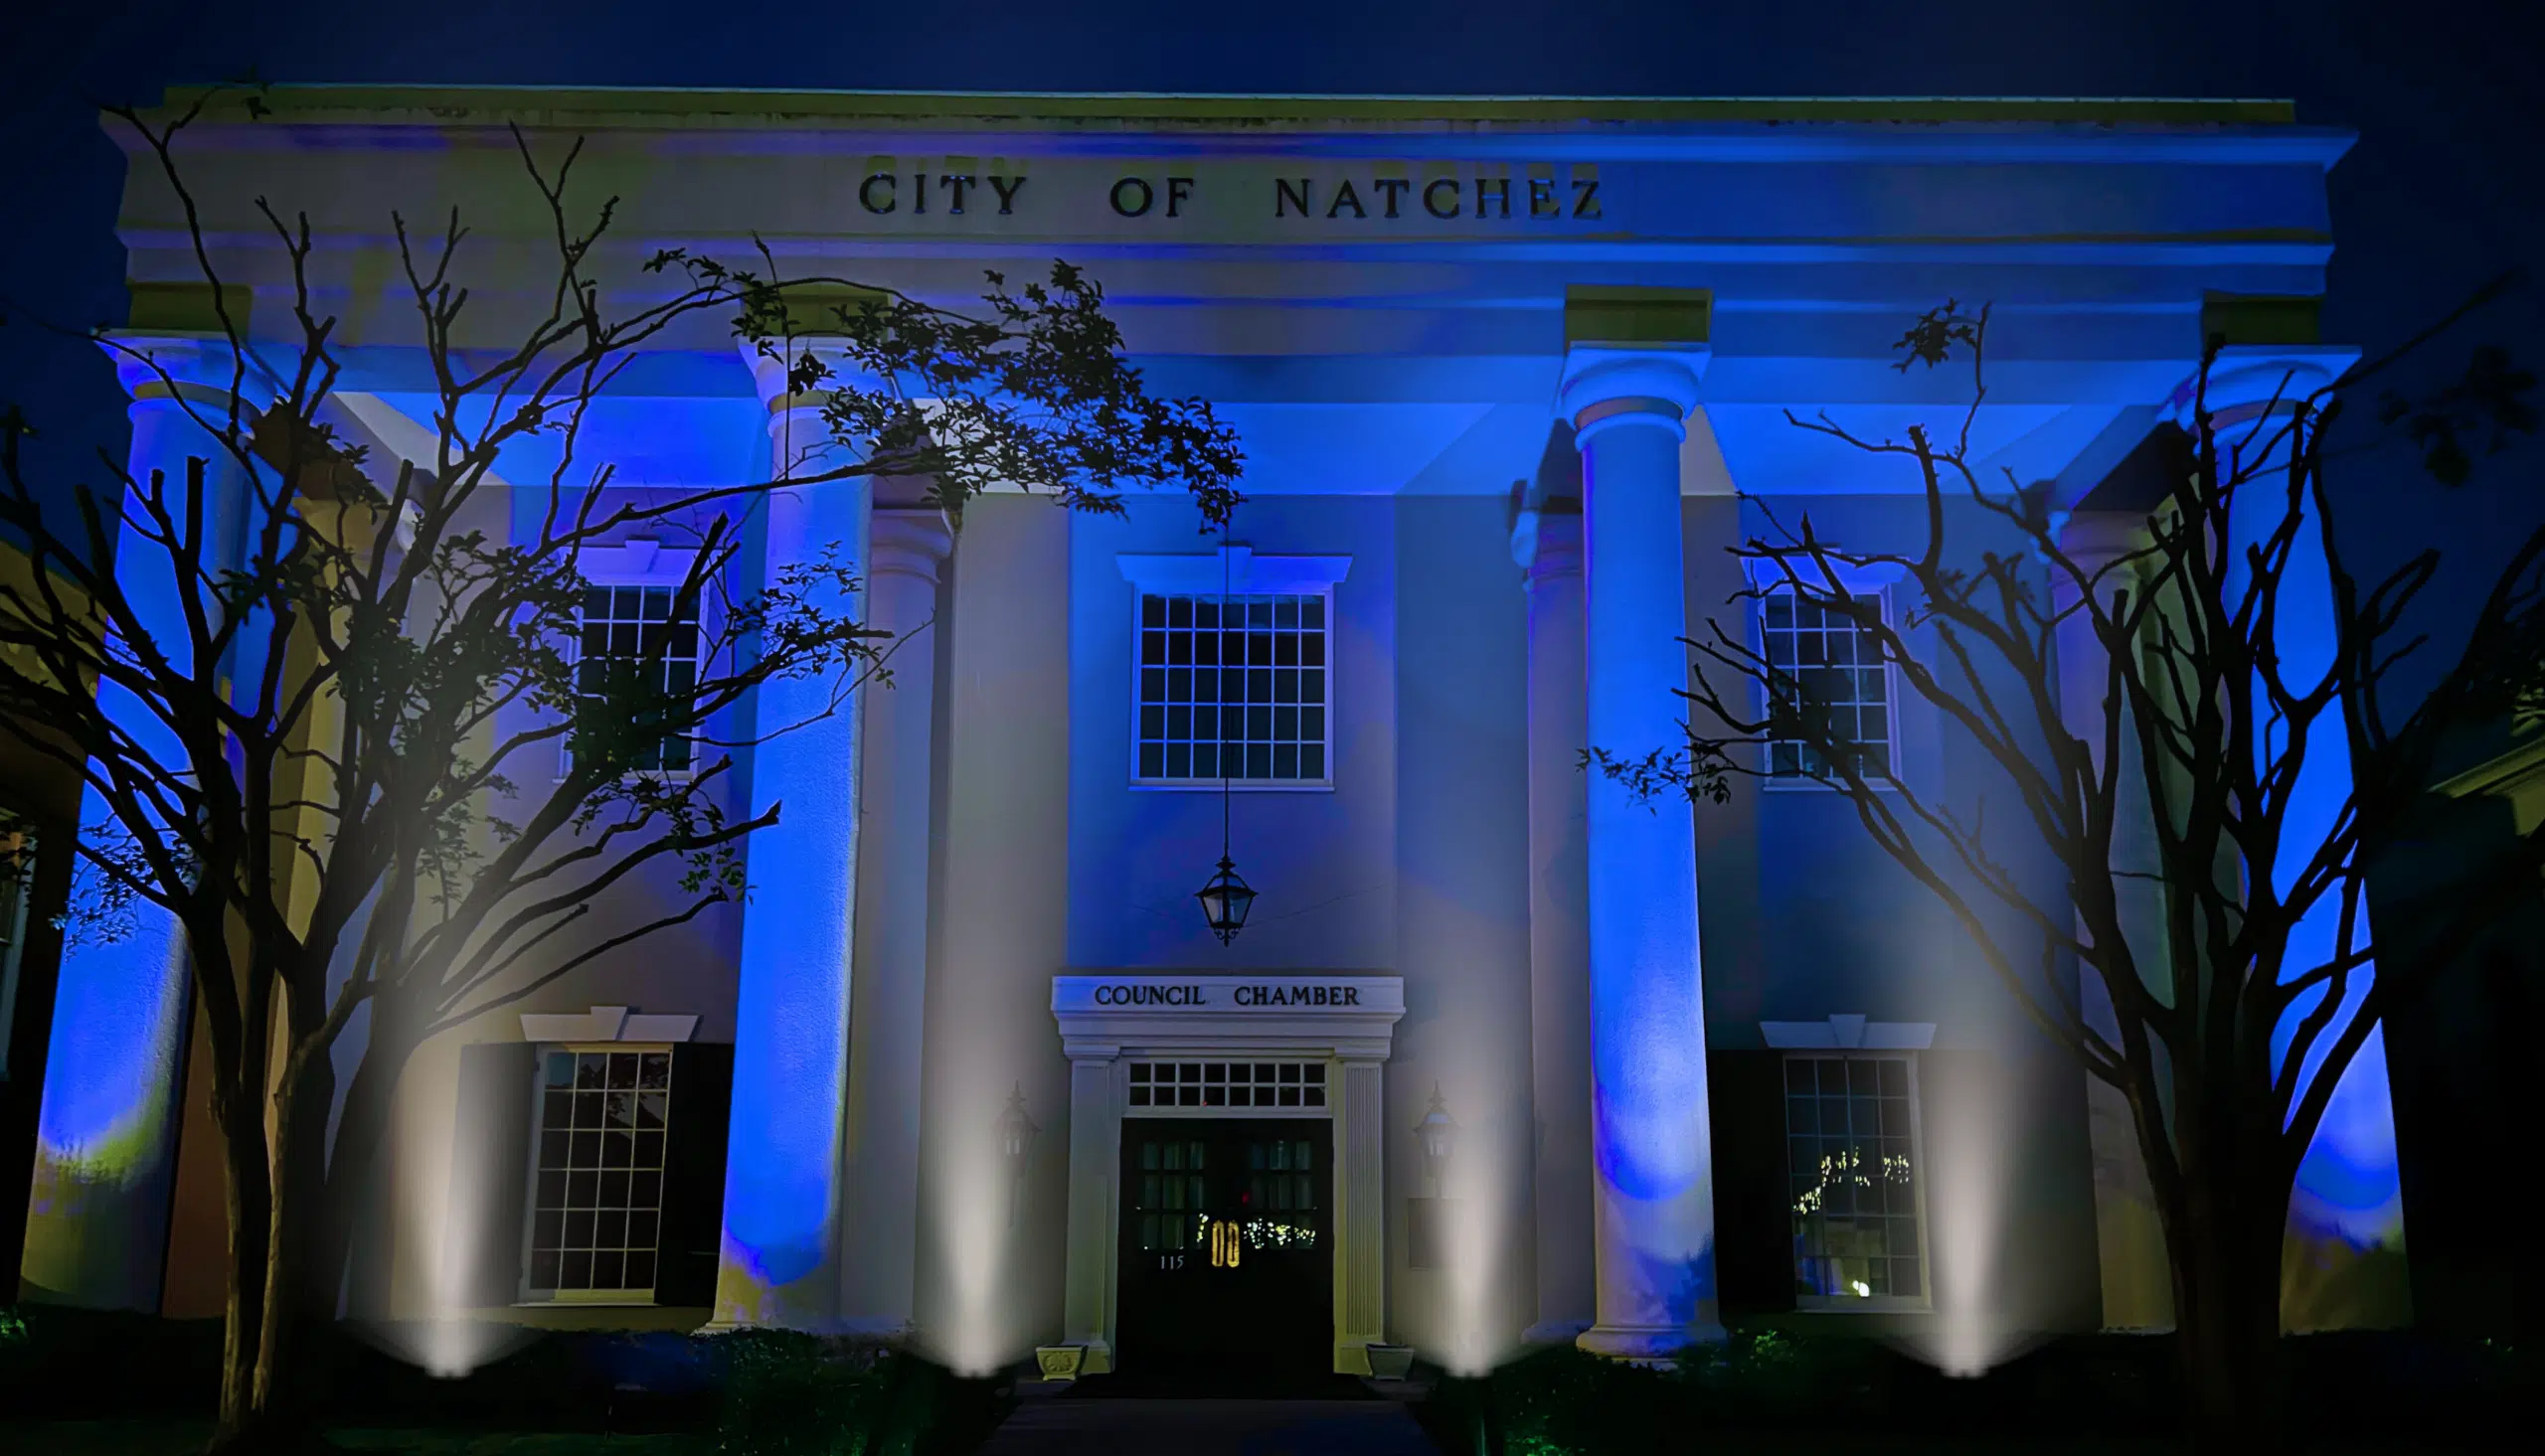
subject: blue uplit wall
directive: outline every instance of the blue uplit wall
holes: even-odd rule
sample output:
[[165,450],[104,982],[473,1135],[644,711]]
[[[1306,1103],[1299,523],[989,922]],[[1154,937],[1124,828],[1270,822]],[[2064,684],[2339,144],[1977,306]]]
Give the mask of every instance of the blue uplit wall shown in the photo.
[[1264,495],[1239,508],[1230,538],[1262,555],[1350,556],[1349,574],[1334,587],[1331,623],[1333,789],[1238,791],[1233,796],[1229,847],[1242,875],[1261,892],[1247,931],[1225,949],[1208,933],[1193,897],[1220,856],[1222,805],[1217,787],[1131,788],[1133,588],[1115,562],[1122,553],[1211,554],[1218,538],[1202,537],[1190,502],[1166,497],[1135,499],[1122,520],[1081,515],[1072,522],[1070,964],[1084,967],[1389,968],[1398,960],[1395,914],[1396,630],[1396,509],[1388,498]]
[[[1718,1052],[1763,1050],[1762,1021],[1820,1022],[1834,1013],[1935,1026],[1935,1086],[1946,1067],[1989,1081],[2003,1105],[2023,1113],[2009,1124],[2004,1218],[2025,1231],[1988,1282],[2027,1318],[2061,1329],[2095,1325],[2097,1253],[2082,1071],[2068,1053],[2040,1035],[1947,909],[1871,841],[1853,808],[1830,791],[1740,782],[1729,805],[1702,805],[1697,816],[1709,1041]],[[1726,631],[1755,642],[1755,603],[1726,601],[1748,578],[1717,547],[1733,539],[1775,538],[1769,515],[1795,531],[1807,511],[1815,533],[1852,551],[1919,551],[1929,533],[1921,498],[1889,494],[1690,500],[1689,607],[1693,632],[1718,619]],[[1895,761],[1907,783],[1969,816],[1984,800],[1991,841],[2039,903],[2060,903],[2063,874],[2033,839],[2002,771],[1988,754],[1894,685]],[[1984,552],[2017,549],[2009,528],[1972,508],[1952,507],[1947,517],[1948,556],[1976,565]],[[1976,897],[2004,944],[2030,946],[2033,932]],[[1954,1218],[1956,1190],[1929,1185],[1930,1220]],[[2020,701],[2027,690],[2003,674],[1992,684],[2002,701]],[[1928,1125],[1931,1170],[1951,1130]],[[1911,643],[1933,660],[1933,631],[1912,629]],[[1858,462],[1875,485],[1887,464]]]

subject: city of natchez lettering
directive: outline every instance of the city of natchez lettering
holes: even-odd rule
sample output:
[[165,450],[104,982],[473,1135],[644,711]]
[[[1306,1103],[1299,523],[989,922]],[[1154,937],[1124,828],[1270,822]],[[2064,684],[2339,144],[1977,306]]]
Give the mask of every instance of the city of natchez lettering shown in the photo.
[[[1578,172],[1571,176],[1376,176],[1323,178],[1301,175],[1243,180],[1223,177],[1129,173],[1113,177],[1102,187],[1104,205],[1117,217],[1183,219],[1206,193],[1263,187],[1259,202],[1275,218],[1386,222],[1407,219],[1501,221],[1597,221],[1603,218],[1600,180]],[[1026,200],[1028,176],[919,168],[875,171],[863,177],[854,194],[860,208],[869,216],[955,217],[987,211],[1010,218]]]
[[1273,216],[1392,220],[1412,216],[1418,204],[1423,215],[1445,222],[1463,216],[1483,220],[1522,218],[1540,221],[1601,219],[1600,181],[1594,177],[1436,177],[1419,182],[1412,178],[1379,176],[1360,180],[1345,178],[1324,181],[1311,177],[1276,178],[1273,183]]

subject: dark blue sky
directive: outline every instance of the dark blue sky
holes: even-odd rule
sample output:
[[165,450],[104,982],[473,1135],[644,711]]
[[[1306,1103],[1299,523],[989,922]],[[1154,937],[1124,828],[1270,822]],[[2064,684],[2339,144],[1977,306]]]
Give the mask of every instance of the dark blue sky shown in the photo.
[[[2261,95],[2294,97],[2302,121],[2357,128],[2363,140],[2332,174],[2336,256],[2325,318],[2327,337],[2379,349],[2429,319],[2494,272],[2544,255],[2545,32],[2535,0],[1855,0],[1481,1],[1453,4],[1138,0],[847,4],[810,0],[760,8],[622,0],[583,3],[315,0],[20,0],[0,24],[0,294],[77,323],[110,319],[120,307],[121,258],[111,231],[121,169],[90,108],[97,98],[145,99],[166,83],[255,75],[281,81],[1195,91],[1686,94]],[[95,351],[0,330],[0,400],[18,400],[49,433],[51,459],[85,451],[119,419],[119,399]],[[2452,548],[2452,578],[2471,577],[2507,515],[2527,521],[2539,508],[2534,447],[2412,517]],[[2532,366],[2545,351],[2544,277],[2457,342],[2497,339]],[[2374,499],[2426,489],[2406,474],[2377,470]]]

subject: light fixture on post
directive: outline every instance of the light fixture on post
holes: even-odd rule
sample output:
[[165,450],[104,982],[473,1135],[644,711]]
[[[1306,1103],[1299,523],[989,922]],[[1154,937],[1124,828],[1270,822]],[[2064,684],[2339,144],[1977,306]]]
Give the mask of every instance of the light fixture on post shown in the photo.
[[1420,1142],[1425,1174],[1433,1195],[1407,1198],[1408,1267],[1430,1270],[1450,1268],[1454,1261],[1453,1214],[1456,1205],[1445,1197],[1445,1182],[1459,1127],[1449,1115],[1437,1081],[1426,1114],[1413,1129]]
[[1436,1195],[1444,1193],[1445,1175],[1454,1150],[1458,1126],[1446,1111],[1440,1086],[1436,1083],[1427,1112],[1415,1130],[1420,1138],[1426,1172]]
[[[1224,946],[1230,944],[1244,926],[1257,892],[1237,874],[1230,852],[1230,818],[1231,800],[1230,743],[1224,728],[1218,753],[1223,783],[1223,846],[1216,873],[1195,895],[1202,905],[1208,926]],[[1220,650],[1217,655],[1225,667],[1228,645],[1233,638],[1243,647],[1246,638],[1242,629],[1232,635],[1229,611],[1231,553],[1225,523],[1221,548],[1223,564],[1223,586],[1219,614]],[[1226,698],[1222,697],[1222,717],[1225,724]]]
[[1008,1172],[1010,1193],[1009,1225],[1015,1225],[1024,1176],[1033,1140],[1039,1130],[1027,1113],[1019,1082],[1015,1085],[997,1124],[999,1148]]

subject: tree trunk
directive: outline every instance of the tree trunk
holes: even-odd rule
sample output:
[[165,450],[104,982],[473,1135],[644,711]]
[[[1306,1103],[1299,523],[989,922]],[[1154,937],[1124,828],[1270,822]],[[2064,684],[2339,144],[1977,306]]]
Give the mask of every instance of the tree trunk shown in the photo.
[[254,1398],[258,1420],[272,1446],[300,1445],[316,1435],[316,1413],[310,1401],[322,1386],[306,1368],[313,1352],[303,1348],[314,1317],[322,1328],[333,1306],[321,1303],[312,1244],[318,1228],[317,1207],[324,1194],[326,1135],[334,1081],[323,1050],[286,1074],[275,1094],[274,1141],[277,1158],[262,1294],[262,1330],[254,1373]]
[[216,1116],[223,1140],[228,1235],[227,1297],[218,1417],[210,1449],[216,1453],[254,1450],[262,1443],[263,1431],[256,1407],[254,1381],[262,1351],[264,1296],[272,1202],[264,1127],[256,1099],[216,1095]]
[[2182,1209],[2167,1223],[2184,1410],[2195,1450],[2206,1452],[2266,1453],[2277,1449],[2282,1433],[2280,1350],[2280,1261],[2289,1195],[2253,1186],[2270,1180],[2248,1170],[2270,1156],[2265,1152],[2242,1166],[2225,1164],[2187,1176]]
[[414,1052],[415,1037],[392,1011],[389,997],[376,998],[364,1053],[347,1082],[323,1162],[323,1185],[315,1208],[310,1278],[311,1296],[323,1299],[325,1316],[335,1314],[338,1290],[351,1290],[346,1315],[358,1319],[386,1316],[387,1310],[371,1308],[361,1297],[362,1286],[351,1283],[354,1246],[363,1218],[382,1213],[377,1202],[384,1173],[382,1153],[399,1074]]

